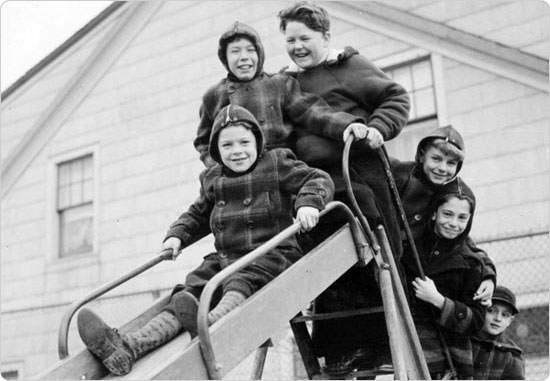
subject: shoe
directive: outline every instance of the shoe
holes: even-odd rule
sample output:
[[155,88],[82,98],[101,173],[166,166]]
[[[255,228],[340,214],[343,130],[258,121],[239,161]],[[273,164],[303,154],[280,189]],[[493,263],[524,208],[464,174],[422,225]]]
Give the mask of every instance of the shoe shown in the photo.
[[79,334],[82,340],[90,351],[101,360],[110,372],[116,375],[124,375],[130,372],[134,363],[134,359],[130,351],[126,346],[122,336],[118,332],[116,328],[111,328],[97,315],[89,309],[83,308],[78,315],[77,322]]
[[185,291],[181,291],[173,296],[174,300],[174,308],[176,316],[184,330],[187,330],[190,334],[192,338],[196,337],[198,334],[197,320],[198,310],[199,303],[196,297],[190,293]]

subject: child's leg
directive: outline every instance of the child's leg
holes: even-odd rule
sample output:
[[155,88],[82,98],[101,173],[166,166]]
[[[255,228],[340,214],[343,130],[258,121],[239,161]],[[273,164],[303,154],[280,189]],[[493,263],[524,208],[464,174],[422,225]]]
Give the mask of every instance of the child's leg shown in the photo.
[[209,325],[213,324],[221,318],[246,300],[247,296],[242,293],[238,291],[227,291],[223,296],[219,303],[214,309],[209,312],[208,317],[208,321]]
[[110,327],[97,315],[88,309],[83,308],[78,315],[78,330],[83,341],[91,352],[101,359],[103,363],[111,373],[118,375],[124,375],[130,372],[134,362],[145,354],[171,340],[181,331],[182,326],[173,314],[166,311],[161,312],[138,330],[122,335],[115,329]]

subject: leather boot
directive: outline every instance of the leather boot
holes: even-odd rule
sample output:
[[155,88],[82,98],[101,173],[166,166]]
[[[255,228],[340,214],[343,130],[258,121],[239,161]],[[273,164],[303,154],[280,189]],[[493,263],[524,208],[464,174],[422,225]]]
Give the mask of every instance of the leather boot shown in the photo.
[[78,315],[78,328],[81,338],[89,350],[95,355],[100,358],[108,370],[113,374],[121,376],[129,373],[135,361],[151,350],[156,348],[175,337],[181,330],[181,325],[172,313],[164,311],[157,315],[141,328],[126,335],[121,335],[116,328],[111,328],[97,315],[89,309],[83,308]]

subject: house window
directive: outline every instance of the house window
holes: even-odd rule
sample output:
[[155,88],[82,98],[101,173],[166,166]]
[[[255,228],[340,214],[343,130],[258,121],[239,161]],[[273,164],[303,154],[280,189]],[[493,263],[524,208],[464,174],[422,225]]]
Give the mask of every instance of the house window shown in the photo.
[[93,185],[94,179],[93,172],[93,155],[89,154],[57,164],[57,210],[59,225],[59,256],[62,258],[92,252],[93,248]]
[[396,82],[403,86],[409,94],[411,105],[409,116],[409,124],[437,117],[437,114],[433,73],[431,61],[428,56],[427,58],[422,59],[384,69],[385,73]]

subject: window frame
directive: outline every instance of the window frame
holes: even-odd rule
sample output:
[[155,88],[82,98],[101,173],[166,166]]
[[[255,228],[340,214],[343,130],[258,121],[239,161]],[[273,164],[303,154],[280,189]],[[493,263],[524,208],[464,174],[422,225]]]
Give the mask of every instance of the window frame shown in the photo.
[[436,112],[435,116],[424,117],[413,120],[407,125],[410,127],[417,125],[422,125],[427,121],[435,119],[438,126],[449,124],[448,119],[448,112],[446,102],[446,97],[444,77],[443,57],[439,54],[421,49],[415,48],[376,60],[372,63],[381,68],[384,72],[416,63],[425,60],[429,60],[431,64],[433,80],[434,97]]
[[[48,214],[48,234],[47,238],[48,256],[49,262],[58,263],[70,262],[83,258],[97,257],[99,250],[98,229],[99,201],[99,148],[97,144],[78,148],[66,152],[54,155],[49,158],[48,173]],[[61,215],[58,210],[58,171],[59,165],[70,161],[79,159],[91,155],[92,157],[92,170],[93,176],[92,199],[93,236],[92,239],[92,251],[76,255],[61,256],[61,244],[60,240],[61,234],[60,217]]]

